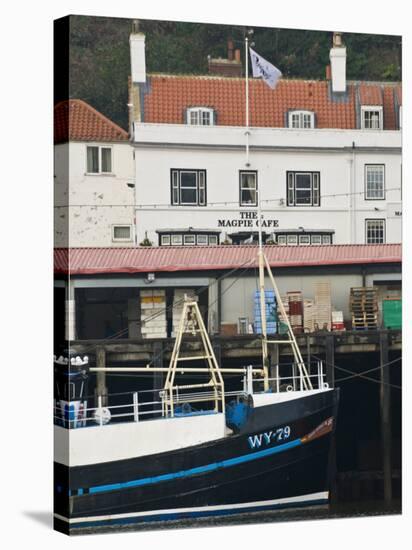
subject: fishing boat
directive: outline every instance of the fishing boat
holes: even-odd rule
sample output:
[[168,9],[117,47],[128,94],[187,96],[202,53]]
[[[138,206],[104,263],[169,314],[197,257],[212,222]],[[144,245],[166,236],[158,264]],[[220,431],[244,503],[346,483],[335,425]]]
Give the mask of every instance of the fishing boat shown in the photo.
[[[281,508],[320,505],[328,502],[331,471],[331,446],[337,418],[338,390],[327,386],[322,361],[310,369],[303,360],[262,245],[259,233],[259,294],[261,318],[262,364],[228,368],[219,366],[196,300],[186,296],[170,362],[167,368],[144,367],[108,367],[103,370],[90,365],[87,357],[55,357],[55,441],[54,514],[55,528],[66,533],[103,526],[114,526],[240,513]],[[162,373],[164,383],[162,389],[135,391],[128,394],[98,395],[95,403],[86,400],[88,380],[101,370],[128,373],[138,377]],[[265,271],[269,277],[286,330],[280,339],[270,340],[266,328]],[[271,344],[289,344],[292,348],[294,363],[270,368],[268,349]],[[200,352],[183,351],[185,338],[198,339]],[[239,389],[228,391],[226,375],[238,376],[242,384]]]

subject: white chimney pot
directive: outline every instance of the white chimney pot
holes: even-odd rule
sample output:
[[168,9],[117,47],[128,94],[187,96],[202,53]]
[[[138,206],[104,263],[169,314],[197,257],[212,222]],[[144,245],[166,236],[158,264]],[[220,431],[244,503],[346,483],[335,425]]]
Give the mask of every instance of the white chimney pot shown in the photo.
[[145,35],[140,33],[136,34],[130,34],[130,46],[131,68],[132,83],[145,83],[146,81],[145,47]]
[[341,46],[339,47],[332,47],[330,51],[331,78],[332,82],[332,92],[346,92],[346,47]]

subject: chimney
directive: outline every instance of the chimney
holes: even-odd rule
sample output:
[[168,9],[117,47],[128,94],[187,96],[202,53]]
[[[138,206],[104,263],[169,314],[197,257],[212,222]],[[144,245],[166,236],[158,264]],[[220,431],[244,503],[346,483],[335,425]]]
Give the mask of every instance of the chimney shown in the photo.
[[145,35],[139,32],[138,21],[133,21],[133,29],[129,39],[130,45],[131,73],[132,83],[145,83],[146,81],[145,47]]
[[331,76],[332,78],[332,92],[346,92],[346,48],[343,44],[342,39],[342,33],[335,32],[333,35],[333,45],[330,51]]
[[227,45],[228,49],[227,59],[221,58],[213,58],[208,55],[209,74],[214,75],[229,77],[241,77],[242,73],[242,66],[240,56],[240,50],[234,50],[234,44],[232,39],[228,39]]

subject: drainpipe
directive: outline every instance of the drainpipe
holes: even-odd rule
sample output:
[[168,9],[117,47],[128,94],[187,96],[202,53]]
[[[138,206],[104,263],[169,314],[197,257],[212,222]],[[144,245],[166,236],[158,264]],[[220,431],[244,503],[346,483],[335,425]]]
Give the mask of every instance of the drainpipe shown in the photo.
[[355,196],[356,190],[356,181],[355,148],[355,142],[352,142],[352,147],[351,170],[350,203],[350,210],[351,214],[350,218],[351,222],[351,243],[355,245],[357,241],[356,238],[356,194]]

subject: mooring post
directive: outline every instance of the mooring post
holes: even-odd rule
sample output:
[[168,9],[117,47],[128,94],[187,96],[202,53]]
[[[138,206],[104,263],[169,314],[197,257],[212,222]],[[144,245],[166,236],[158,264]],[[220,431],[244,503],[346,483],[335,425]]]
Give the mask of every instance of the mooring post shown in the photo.
[[389,503],[392,499],[392,456],[391,411],[391,398],[390,377],[390,367],[386,365],[389,363],[388,342],[388,330],[380,330],[380,367],[380,405],[381,427],[382,460],[384,480],[384,500]]
[[[100,401],[103,407],[107,407],[107,396],[106,375],[106,371],[98,371],[96,374],[96,388],[95,392],[96,396],[96,403],[101,397]],[[102,346],[98,346],[96,349],[96,367],[106,369],[106,349]]]
[[[152,348],[153,357],[152,361],[155,368],[164,368],[163,355],[164,355],[163,342],[161,341],[154,341]],[[157,392],[163,389],[164,382],[163,377],[163,372],[153,372],[153,391],[154,389],[153,401],[157,401],[158,397]],[[157,410],[159,405],[153,404],[153,410]]]

